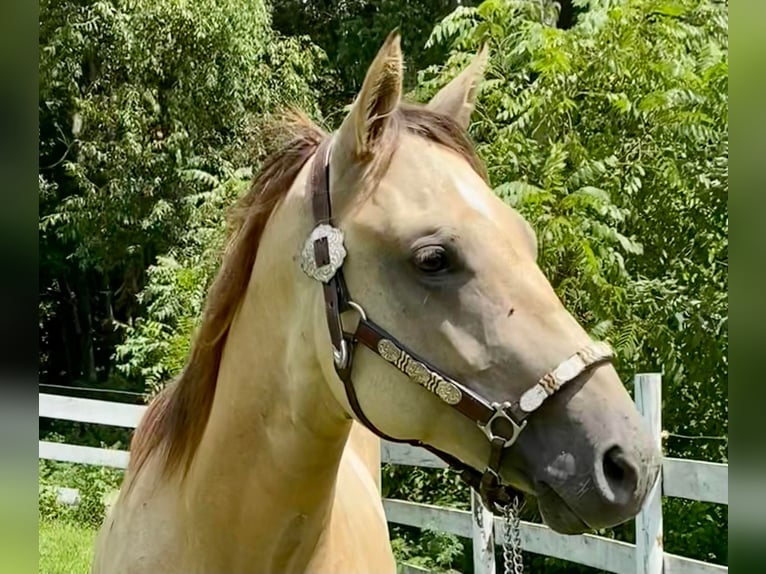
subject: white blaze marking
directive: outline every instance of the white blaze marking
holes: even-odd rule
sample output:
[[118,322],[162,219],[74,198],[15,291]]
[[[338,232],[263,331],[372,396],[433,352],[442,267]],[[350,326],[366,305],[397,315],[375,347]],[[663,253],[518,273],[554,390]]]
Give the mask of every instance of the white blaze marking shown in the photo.
[[473,187],[464,179],[457,177],[454,179],[455,188],[468,205],[473,209],[488,219],[493,219],[491,207],[483,190],[478,190]]

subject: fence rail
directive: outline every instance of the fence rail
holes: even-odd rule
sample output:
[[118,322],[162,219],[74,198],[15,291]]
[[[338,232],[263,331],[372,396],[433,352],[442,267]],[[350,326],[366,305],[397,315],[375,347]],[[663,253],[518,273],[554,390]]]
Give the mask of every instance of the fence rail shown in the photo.
[[[728,505],[728,465],[665,457],[655,490],[636,519],[636,545],[588,534],[573,536],[561,535],[540,524],[522,521],[521,530],[522,548],[526,551],[574,562],[617,574],[719,574],[729,572],[727,567],[666,553],[662,548],[661,496],[682,498]],[[503,529],[500,519],[491,517],[474,498],[472,502],[473,512],[385,498],[383,504],[389,522],[421,528],[429,528],[472,539],[474,546],[474,569],[477,574],[495,573],[494,556],[490,549],[502,538]],[[39,417],[129,428],[136,427],[147,407],[98,400],[39,394]],[[39,441],[39,458],[125,469],[129,460],[129,452],[121,450],[98,448],[44,441]],[[381,459],[384,463],[442,469],[446,466],[439,458],[420,448],[381,441]],[[639,409],[649,421],[658,441],[660,425],[660,375],[636,376],[636,398]]]

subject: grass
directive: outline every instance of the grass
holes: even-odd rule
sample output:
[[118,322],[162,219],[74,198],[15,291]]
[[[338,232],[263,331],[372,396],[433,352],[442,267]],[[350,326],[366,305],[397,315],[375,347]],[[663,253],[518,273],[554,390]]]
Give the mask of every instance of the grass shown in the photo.
[[88,574],[90,570],[90,565],[96,532],[94,528],[78,525],[63,521],[41,520],[39,524],[39,574]]

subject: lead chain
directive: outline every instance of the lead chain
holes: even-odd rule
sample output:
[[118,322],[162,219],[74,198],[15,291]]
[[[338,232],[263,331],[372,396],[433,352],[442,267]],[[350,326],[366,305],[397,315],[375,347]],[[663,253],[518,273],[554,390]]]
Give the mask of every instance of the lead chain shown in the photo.
[[523,565],[521,549],[520,528],[520,497],[514,497],[512,502],[503,507],[503,515],[504,533],[503,546],[504,574],[523,574]]

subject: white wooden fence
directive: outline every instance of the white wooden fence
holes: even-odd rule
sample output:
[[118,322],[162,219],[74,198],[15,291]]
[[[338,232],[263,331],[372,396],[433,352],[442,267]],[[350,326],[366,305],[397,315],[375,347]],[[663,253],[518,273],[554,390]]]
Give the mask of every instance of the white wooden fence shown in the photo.
[[[561,535],[540,524],[522,521],[521,540],[525,551],[580,563],[603,571],[624,574],[717,574],[729,572],[727,567],[663,552],[661,496],[680,497],[698,501],[728,504],[728,465],[664,457],[660,476],[636,521],[636,545],[588,534],[573,536]],[[496,573],[493,548],[502,539],[503,529],[501,521],[485,511],[475,494],[472,498],[472,512],[392,499],[382,500],[389,522],[452,533],[473,540],[475,574],[492,574]],[[136,427],[146,407],[142,406],[45,394],[39,394],[39,417],[131,428]],[[129,453],[125,451],[39,441],[39,458],[119,468],[127,468]],[[661,417],[661,379],[659,374],[636,375],[635,384],[637,406],[649,423],[655,440],[660,443]],[[381,458],[384,463],[435,468],[443,468],[445,463],[427,451],[405,445],[382,442]]]

